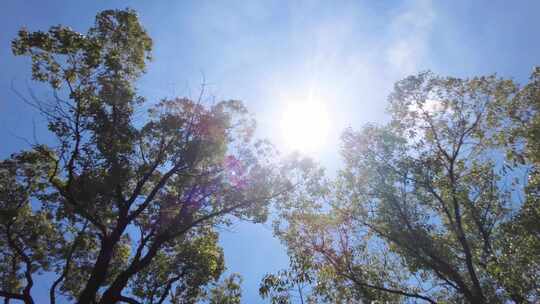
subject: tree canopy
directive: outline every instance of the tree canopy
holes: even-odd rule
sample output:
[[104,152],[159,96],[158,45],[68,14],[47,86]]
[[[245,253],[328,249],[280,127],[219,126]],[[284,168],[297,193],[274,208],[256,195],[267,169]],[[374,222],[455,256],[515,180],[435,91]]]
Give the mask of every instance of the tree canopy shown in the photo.
[[25,99],[47,119],[48,127],[57,144],[48,146],[36,144],[29,150],[14,154],[0,163],[0,297],[34,303],[31,292],[39,274],[50,273],[57,275],[50,287],[50,302],[55,303],[59,294],[78,303],[165,303],[193,303],[207,299],[212,303],[239,303],[238,277],[234,276],[219,284],[218,279],[225,269],[222,249],[218,245],[216,226],[226,224],[234,217],[259,222],[266,219],[268,203],[291,189],[292,185],[279,167],[269,143],[253,139],[255,124],[242,102],[233,100],[210,103],[184,98],[164,99],[149,106],[149,111],[144,113],[145,98],[138,95],[135,85],[151,57],[152,41],[133,10],[100,11],[93,26],[84,35],[64,26],[53,26],[47,31],[30,31],[22,29],[12,44],[13,54],[31,59],[33,80],[47,84],[54,91],[52,100]]
[[97,14],[94,25],[84,34],[59,24],[44,32],[21,29],[12,43],[12,54],[30,59],[32,79],[53,91],[50,100],[17,94],[45,117],[54,144],[35,144],[0,161],[0,295],[5,302],[42,303],[46,299],[34,299],[32,290],[50,276],[48,302],[100,303],[179,303],[241,304],[241,276],[235,273],[223,278],[226,267],[217,229],[236,219],[265,222],[270,210],[275,210],[274,232],[287,248],[291,267],[263,277],[258,293],[273,304],[302,303],[538,303],[540,299],[540,68],[535,68],[526,85],[494,75],[469,78],[443,77],[427,71],[398,81],[389,97],[389,123],[365,125],[361,130],[346,129],[341,138],[341,150],[344,166],[333,179],[312,160],[296,157],[281,161],[271,143],[254,138],[255,121],[241,101],[207,102],[203,99],[171,98],[150,102],[138,93],[136,85],[150,61],[153,42],[133,10],[106,10]]
[[341,153],[346,164],[334,181],[322,179],[291,201],[283,205],[282,216],[275,224],[276,235],[286,244],[292,259],[291,268],[274,275],[268,275],[261,284],[261,294],[276,303],[297,302],[298,291],[295,287],[302,283],[307,303],[360,303],[374,301],[446,303],[535,303],[540,300],[540,224],[538,176],[540,99],[539,70],[535,69],[528,84],[522,88],[513,81],[492,76],[464,79],[438,76],[429,72],[408,77],[396,84],[389,100],[390,122],[384,125],[367,125],[359,131],[349,129],[343,133]]

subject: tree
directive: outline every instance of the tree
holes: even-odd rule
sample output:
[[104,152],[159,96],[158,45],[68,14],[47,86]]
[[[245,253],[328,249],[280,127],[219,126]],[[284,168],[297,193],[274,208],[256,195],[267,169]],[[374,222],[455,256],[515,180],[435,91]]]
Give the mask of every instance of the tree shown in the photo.
[[161,303],[171,296],[179,303],[194,303],[202,294],[203,287],[219,278],[224,269],[222,252],[217,243],[216,225],[227,224],[232,217],[261,221],[265,220],[268,204],[292,187],[283,170],[278,170],[269,144],[253,139],[254,122],[241,102],[232,100],[206,105],[200,100],[181,98],[163,100],[151,107],[147,115],[141,110],[146,100],[137,94],[135,84],[150,59],[152,41],[140,23],[135,11],[127,10],[105,10],[96,16],[95,24],[85,35],[63,26],[53,26],[47,32],[22,29],[12,44],[13,54],[31,58],[33,79],[51,87],[54,93],[52,101],[37,100],[33,95],[25,100],[47,117],[49,129],[57,142],[56,146],[34,145],[31,150],[15,154],[0,164],[0,294],[6,301],[17,300],[34,303],[31,293],[36,274],[47,272],[58,275],[50,288],[50,302],[55,303],[58,293],[79,303]]
[[503,250],[504,254],[500,260],[504,267],[497,267],[493,269],[501,280],[503,280],[515,290],[521,293],[526,293],[530,290],[536,288],[536,297],[538,297],[538,292],[540,276],[539,272],[540,240],[540,119],[540,68],[536,67],[530,78],[530,82],[521,90],[507,107],[507,111],[512,119],[513,125],[509,132],[505,133],[504,140],[509,148],[508,159],[528,166],[528,179],[525,184],[523,196],[523,205],[513,218],[503,226],[504,236]]
[[208,304],[241,304],[241,299],[242,293],[241,289],[242,277],[238,274],[233,274],[223,280],[220,284],[215,284],[210,290],[208,297]]
[[[493,76],[464,79],[437,76],[429,72],[409,77],[397,83],[389,98],[392,121],[383,126],[367,125],[360,131],[348,130],[344,132],[342,154],[346,165],[334,182],[320,183],[284,206],[282,219],[276,223],[276,233],[287,245],[293,259],[306,259],[312,275],[312,292],[314,297],[326,296],[325,303],[360,303],[372,301],[388,301],[446,303],[534,303],[540,300],[539,287],[540,262],[539,253],[538,171],[539,73],[536,69],[528,86],[521,88],[513,82]],[[351,292],[345,299],[327,298],[340,293],[344,286]]]
[[[308,264],[307,260],[302,261],[294,260],[294,256],[290,263],[289,270],[281,270],[276,275],[272,274],[268,274],[263,277],[259,291],[262,298],[269,298],[272,304],[290,304],[295,298],[300,303],[316,303],[316,298],[312,295],[305,296],[306,290],[313,282],[314,272],[313,274],[312,264]],[[346,290],[340,290],[341,294],[346,294]],[[336,302],[335,297],[332,302]]]

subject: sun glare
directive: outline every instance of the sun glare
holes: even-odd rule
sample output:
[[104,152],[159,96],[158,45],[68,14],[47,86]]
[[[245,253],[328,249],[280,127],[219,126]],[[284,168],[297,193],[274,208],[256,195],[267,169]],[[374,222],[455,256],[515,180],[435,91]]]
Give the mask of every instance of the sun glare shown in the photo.
[[315,152],[323,146],[327,138],[329,130],[329,119],[327,110],[322,102],[297,102],[295,103],[289,103],[282,114],[280,125],[283,138],[287,149],[305,153]]

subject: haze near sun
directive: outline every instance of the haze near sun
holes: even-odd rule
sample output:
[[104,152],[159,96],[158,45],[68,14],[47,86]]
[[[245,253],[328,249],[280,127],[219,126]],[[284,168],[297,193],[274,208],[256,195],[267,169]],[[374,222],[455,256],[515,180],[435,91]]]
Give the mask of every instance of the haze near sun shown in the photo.
[[314,153],[322,149],[327,140],[330,124],[328,112],[323,102],[317,101],[310,100],[302,101],[290,102],[286,105],[281,117],[280,126],[283,140],[287,150],[296,151],[301,153],[310,154]]

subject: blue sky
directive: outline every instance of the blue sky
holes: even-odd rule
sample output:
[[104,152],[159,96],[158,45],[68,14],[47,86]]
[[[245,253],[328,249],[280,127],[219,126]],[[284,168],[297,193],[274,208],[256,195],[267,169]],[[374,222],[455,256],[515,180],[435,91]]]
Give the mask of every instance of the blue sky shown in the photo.
[[[331,125],[326,143],[311,154],[332,172],[339,167],[339,134],[346,127],[358,128],[366,122],[381,122],[385,120],[386,98],[394,82],[412,73],[429,69],[439,74],[463,77],[494,73],[525,82],[533,66],[540,64],[540,42],[538,38],[540,1],[275,1],[30,1],[20,0],[0,2],[0,140],[0,158],[29,146],[20,138],[49,140],[41,117],[26,106],[12,93],[11,84],[23,91],[28,86],[35,86],[30,80],[30,68],[28,60],[11,56],[10,42],[20,27],[25,26],[31,30],[46,29],[51,25],[64,24],[84,32],[92,24],[95,14],[102,9],[131,7],[139,12],[142,22],[154,40],[154,59],[139,84],[140,91],[151,103],[162,97],[181,96],[196,96],[204,78],[208,98],[243,100],[258,119],[258,136],[270,138],[280,149],[287,151],[281,132],[275,130],[284,108],[289,104],[314,96],[326,105]],[[245,303],[261,303],[256,291],[262,274],[287,266],[287,257],[278,241],[272,238],[269,226],[240,223],[223,233],[222,239],[229,270],[243,274]]]

